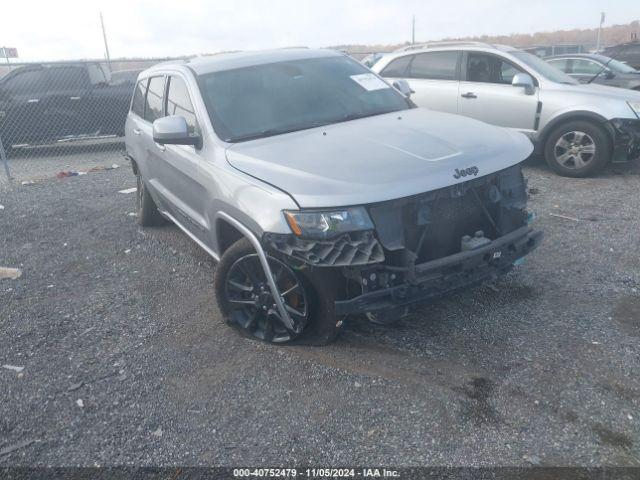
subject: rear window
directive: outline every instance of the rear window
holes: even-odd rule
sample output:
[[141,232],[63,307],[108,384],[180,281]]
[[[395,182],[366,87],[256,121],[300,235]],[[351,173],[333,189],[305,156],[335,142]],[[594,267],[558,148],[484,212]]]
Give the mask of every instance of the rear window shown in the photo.
[[82,67],[68,66],[63,67],[55,67],[48,69],[46,79],[48,88],[53,91],[72,90],[76,90],[88,87],[90,83],[86,69]]
[[151,122],[163,116],[163,100],[165,80],[164,76],[157,76],[150,79],[147,92],[144,113],[144,119]]
[[144,117],[144,113],[145,97],[148,79],[145,79],[138,82],[134,90],[133,98],[131,107],[131,111],[141,117]]
[[402,77],[406,76],[407,72],[407,68],[413,56],[411,55],[407,55],[393,60],[381,71],[381,76],[386,77]]
[[39,93],[45,91],[46,87],[44,79],[44,73],[42,69],[35,70],[23,70],[8,78],[3,82],[2,87],[3,89],[12,94],[20,94]]
[[433,52],[417,54],[412,61],[410,68],[410,77],[417,78],[443,80],[456,80],[458,67],[459,52],[455,51],[444,51],[440,52]]

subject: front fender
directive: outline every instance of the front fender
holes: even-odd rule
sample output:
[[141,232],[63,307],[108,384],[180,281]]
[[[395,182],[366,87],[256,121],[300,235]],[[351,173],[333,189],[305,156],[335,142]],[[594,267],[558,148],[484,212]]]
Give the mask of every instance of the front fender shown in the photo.
[[565,122],[577,120],[587,120],[599,125],[607,131],[612,140],[614,136],[614,131],[608,119],[603,114],[590,110],[580,109],[576,110],[570,109],[565,109],[565,111],[560,111],[554,114],[551,118],[547,120],[537,136],[536,147],[535,146],[536,153],[541,153],[544,149],[544,145],[550,133],[559,125]]

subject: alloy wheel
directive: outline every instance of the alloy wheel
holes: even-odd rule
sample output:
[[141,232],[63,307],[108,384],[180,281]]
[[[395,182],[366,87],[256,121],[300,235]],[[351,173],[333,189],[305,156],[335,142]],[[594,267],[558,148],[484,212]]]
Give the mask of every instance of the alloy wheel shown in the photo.
[[596,152],[596,146],[592,137],[585,132],[577,131],[571,131],[563,134],[557,141],[554,147],[554,153],[556,161],[562,166],[569,169],[581,169],[585,167],[594,159]]
[[269,264],[274,275],[277,286],[286,309],[294,323],[294,330],[288,330],[279,313],[257,254],[248,254],[236,260],[227,273],[225,289],[226,301],[230,311],[230,321],[251,335],[264,341],[278,343],[286,342],[294,339],[302,332],[307,323],[309,312],[307,297],[302,283],[292,269],[282,262],[272,257],[268,257]]

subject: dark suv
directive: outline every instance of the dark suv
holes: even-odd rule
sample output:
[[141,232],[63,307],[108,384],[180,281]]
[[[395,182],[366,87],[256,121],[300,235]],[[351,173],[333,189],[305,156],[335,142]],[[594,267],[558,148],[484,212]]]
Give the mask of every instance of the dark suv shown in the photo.
[[109,84],[108,75],[98,63],[78,63],[74,64],[32,65],[16,68],[0,80],[0,137],[5,147],[27,144],[43,144],[62,139],[95,135],[123,135],[125,122],[133,87],[129,85],[114,86]]

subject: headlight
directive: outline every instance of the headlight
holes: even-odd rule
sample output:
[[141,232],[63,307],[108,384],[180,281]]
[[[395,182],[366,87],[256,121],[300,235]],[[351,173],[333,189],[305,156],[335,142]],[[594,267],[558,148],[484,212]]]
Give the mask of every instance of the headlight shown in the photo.
[[366,210],[362,207],[350,208],[332,211],[284,211],[285,217],[292,231],[296,236],[317,239],[323,239],[330,238],[342,233],[355,231],[370,230],[374,228],[371,220]]
[[639,119],[640,117],[640,101],[628,101],[627,103],[634,112]]

